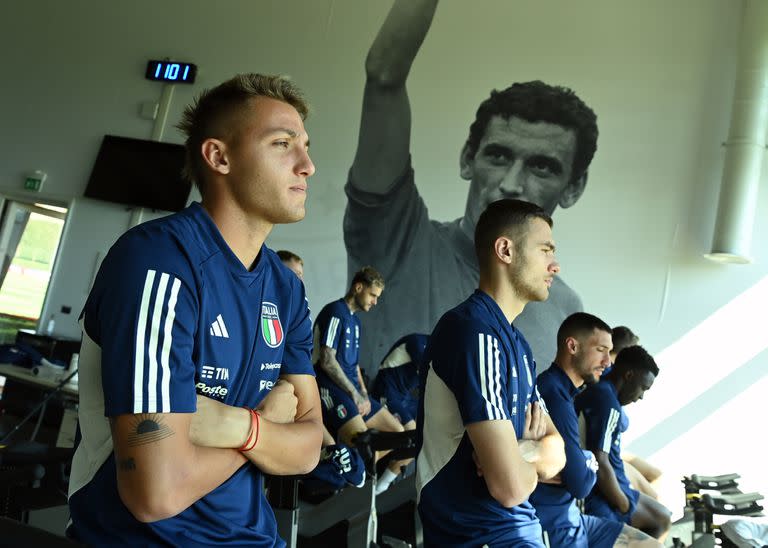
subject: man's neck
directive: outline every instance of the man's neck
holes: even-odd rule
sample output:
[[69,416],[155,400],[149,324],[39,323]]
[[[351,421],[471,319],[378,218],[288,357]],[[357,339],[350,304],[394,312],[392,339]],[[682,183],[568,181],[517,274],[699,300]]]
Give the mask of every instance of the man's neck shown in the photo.
[[344,299],[345,303],[349,309],[352,314],[359,310],[355,299],[354,294],[349,294],[344,297]]
[[574,368],[570,364],[569,356],[565,356],[557,355],[554,364],[561,369],[571,381],[576,388],[581,388],[585,382],[583,378],[576,373]]
[[487,294],[494,300],[501,310],[510,325],[521,312],[528,301],[521,298],[514,290],[509,282],[500,280],[491,276],[483,276],[481,273],[479,289]]
[[241,263],[249,270],[253,267],[256,259],[267,237],[274,226],[263,219],[250,217],[240,208],[231,201],[223,199],[203,199],[202,205],[218,228],[224,240]]

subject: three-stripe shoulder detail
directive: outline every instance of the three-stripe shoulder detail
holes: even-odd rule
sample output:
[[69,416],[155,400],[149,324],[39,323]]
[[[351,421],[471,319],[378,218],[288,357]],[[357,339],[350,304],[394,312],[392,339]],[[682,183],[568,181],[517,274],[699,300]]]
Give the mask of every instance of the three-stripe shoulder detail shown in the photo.
[[134,413],[143,413],[170,412],[170,382],[171,378],[170,357],[173,340],[173,326],[175,321],[177,300],[181,284],[179,279],[167,273],[159,273],[150,269],[146,274],[136,326],[133,393]]
[[508,418],[507,414],[504,408],[502,394],[500,353],[498,339],[488,334],[478,333],[478,358],[477,365],[482,396],[485,402],[487,416],[489,420],[504,420]]

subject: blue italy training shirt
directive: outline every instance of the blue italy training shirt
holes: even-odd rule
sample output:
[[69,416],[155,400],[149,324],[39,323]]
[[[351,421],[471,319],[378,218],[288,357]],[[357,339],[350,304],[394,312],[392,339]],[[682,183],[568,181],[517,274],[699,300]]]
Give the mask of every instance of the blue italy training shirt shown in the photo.
[[108,418],[123,414],[195,412],[197,393],[234,406],[256,407],[271,389],[280,374],[311,374],[311,324],[302,282],[270,250],[263,246],[254,269],[249,272],[226,244],[213,221],[199,204],[193,204],[183,212],[135,227],[120,238],[104,260],[83,311],[83,342],[80,358],[80,397],[79,420],[82,437],[74,456],[70,485],[70,508],[75,536],[91,545],[247,545],[265,547],[285,545],[277,536],[275,518],[263,494],[263,475],[252,463],[246,463],[228,480],[175,517],[148,524],[135,520],[118,496],[112,441]]
[[509,324],[497,304],[484,292],[478,290],[464,302],[444,315],[434,330],[427,348],[427,366],[417,425],[420,445],[417,461],[418,508],[423,523],[425,544],[432,546],[505,546],[527,542],[541,546],[542,531],[532,505],[528,501],[511,508],[504,507],[491,496],[483,478],[478,477],[472,455],[473,450],[465,426],[472,423],[493,420],[511,420],[519,438],[524,429],[526,405],[538,399],[535,387],[535,366],[530,348],[519,331]]
[[[621,434],[628,428],[628,418],[623,411],[618,399],[616,388],[612,382],[604,378],[600,381],[589,387],[576,398],[576,411],[584,416],[586,431],[586,447],[591,450],[601,450],[609,454],[609,460],[621,489],[630,500],[630,516],[633,511],[637,498],[636,492],[631,489],[629,481],[625,473],[621,453]],[[610,506],[601,494],[596,484],[584,503],[589,514],[590,507],[593,503],[598,506]]]
[[[565,468],[559,473],[563,485],[556,485],[540,483],[532,494],[530,499],[545,530],[564,527],[579,527],[581,513],[576,504],[576,499],[583,499],[589,494],[596,481],[596,473],[588,464],[588,457],[581,448],[578,419],[574,406],[574,398],[579,392],[565,372],[556,364],[553,365],[537,377],[537,385],[542,398],[546,403],[547,409],[554,424],[564,441],[567,462]],[[590,459],[595,459],[588,451]]]
[[360,390],[357,372],[360,334],[360,322],[358,317],[350,311],[343,298],[325,305],[316,318],[313,331],[314,343],[313,362],[318,363],[320,347],[323,345],[336,350],[336,358],[345,374],[358,390]]

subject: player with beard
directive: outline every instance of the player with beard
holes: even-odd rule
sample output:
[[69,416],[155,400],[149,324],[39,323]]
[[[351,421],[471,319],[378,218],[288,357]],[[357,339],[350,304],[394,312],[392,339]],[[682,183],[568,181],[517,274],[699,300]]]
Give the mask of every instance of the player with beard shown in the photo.
[[557,337],[557,355],[551,367],[538,376],[537,385],[555,426],[562,437],[565,445],[566,465],[556,478],[539,484],[530,498],[552,548],[563,547],[658,546],[657,542],[648,535],[620,522],[581,514],[575,502],[589,494],[597,479],[597,463],[593,454],[580,446],[578,418],[574,408],[574,398],[584,386],[596,383],[611,361],[612,338],[610,327],[597,316],[580,312],[571,315],[561,324]]

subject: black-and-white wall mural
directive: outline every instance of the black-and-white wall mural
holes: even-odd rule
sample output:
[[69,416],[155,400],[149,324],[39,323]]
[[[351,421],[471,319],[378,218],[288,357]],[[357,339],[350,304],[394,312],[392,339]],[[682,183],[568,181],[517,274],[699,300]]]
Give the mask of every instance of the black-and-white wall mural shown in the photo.
[[[598,128],[595,113],[569,87],[537,81],[503,84],[504,74],[495,75],[502,86],[480,100],[475,119],[465,121],[468,129],[465,143],[454,160],[458,166],[456,176],[469,182],[463,216],[451,222],[432,221],[416,180],[431,169],[429,165],[419,174],[411,166],[411,107],[406,87],[412,63],[429,30],[437,4],[435,0],[397,0],[393,6],[371,46],[366,59],[366,77],[358,144],[345,189],[348,200],[343,225],[350,277],[364,265],[372,265],[384,275],[387,285],[378,307],[369,314],[362,314],[361,363],[373,370],[393,341],[408,333],[430,333],[440,316],[470,295],[478,284],[478,269],[473,244],[474,228],[479,217],[489,203],[502,198],[514,198],[534,202],[551,215],[556,209],[574,206],[586,188],[589,167],[597,147]],[[562,319],[583,308],[577,292],[558,275],[546,301],[529,303],[515,322],[533,348],[540,369],[548,367],[554,357],[556,333]],[[449,89],[440,93],[459,93]]]

